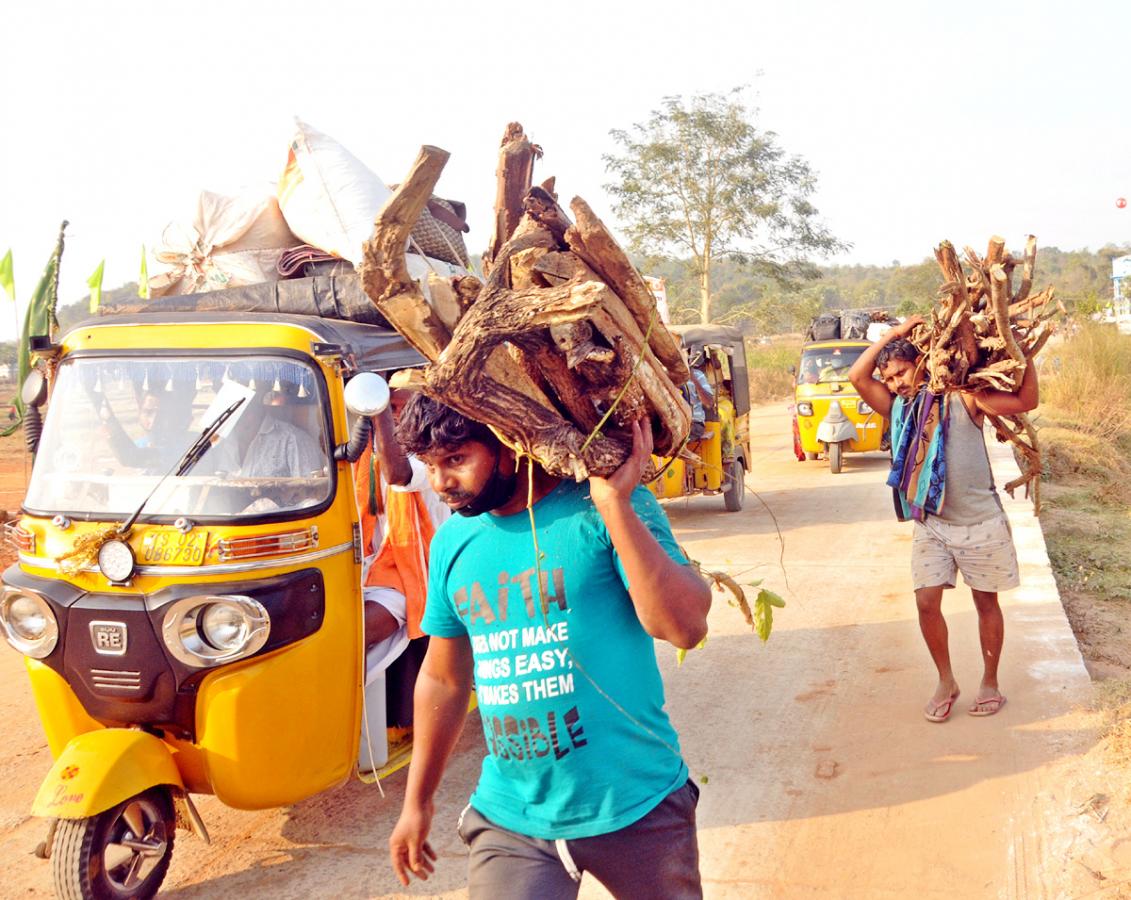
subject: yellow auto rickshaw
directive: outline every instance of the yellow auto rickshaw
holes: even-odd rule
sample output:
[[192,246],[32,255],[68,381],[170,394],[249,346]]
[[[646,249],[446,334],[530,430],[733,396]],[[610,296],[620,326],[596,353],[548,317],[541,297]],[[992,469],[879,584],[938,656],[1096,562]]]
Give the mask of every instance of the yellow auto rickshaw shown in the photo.
[[[690,366],[702,373],[710,389],[708,399],[703,399],[704,419],[699,429],[694,428],[685,453],[670,459],[658,458],[654,460],[659,476],[648,485],[660,500],[701,494],[723,495],[725,507],[729,512],[742,509],[745,493],[744,478],[751,460],[749,426],[750,399],[745,346],[742,334],[735,327],[716,325],[670,326],[670,330],[680,338],[688,356]],[[695,384],[690,382],[682,388],[689,403],[694,400]]]
[[836,475],[841,471],[845,452],[869,452],[883,449],[885,420],[861,399],[847,377],[851,366],[869,345],[869,341],[853,340],[813,341],[804,345],[795,371],[796,385],[795,391],[794,448],[799,460],[813,460],[823,453],[827,455],[831,472]]
[[[68,898],[152,897],[167,871],[178,827],[208,838],[190,795],[213,794],[232,808],[256,809],[288,805],[339,784],[358,772],[359,747],[378,776],[406,761],[389,758],[381,696],[365,698],[361,584],[362,547],[350,460],[364,447],[379,385],[359,374],[419,364],[421,359],[397,333],[378,325],[341,319],[351,290],[356,310],[376,314],[351,276],[282,282],[266,297],[246,288],[207,294],[210,313],[185,296],[153,301],[142,311],[101,316],[73,328],[57,342],[41,338],[35,345],[43,372],[51,374],[50,394],[22,514],[9,533],[20,555],[3,576],[0,625],[9,643],[24,656],[36,705],[55,761],[34,801],[33,813],[51,821],[38,855],[52,859],[56,890]],[[43,378],[34,371],[25,395],[35,405],[47,396]],[[300,310],[301,314],[264,313],[265,304]]]

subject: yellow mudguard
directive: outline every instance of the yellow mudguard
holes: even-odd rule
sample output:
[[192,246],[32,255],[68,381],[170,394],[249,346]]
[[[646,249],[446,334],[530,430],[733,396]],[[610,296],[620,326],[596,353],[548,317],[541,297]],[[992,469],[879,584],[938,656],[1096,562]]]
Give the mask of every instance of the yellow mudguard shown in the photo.
[[111,728],[81,734],[73,738],[58,757],[33,802],[32,814],[41,817],[76,819],[89,817],[109,809],[124,800],[157,785],[170,785],[183,790],[183,783],[169,747],[158,738],[141,731]]

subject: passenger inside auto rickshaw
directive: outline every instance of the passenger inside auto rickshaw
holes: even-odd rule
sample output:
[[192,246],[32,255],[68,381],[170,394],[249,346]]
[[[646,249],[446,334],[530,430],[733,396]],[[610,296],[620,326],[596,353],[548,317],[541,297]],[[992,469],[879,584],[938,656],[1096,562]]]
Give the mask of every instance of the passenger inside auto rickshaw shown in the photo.
[[714,410],[715,394],[709,380],[702,368],[707,362],[707,357],[704,351],[700,350],[690,356],[689,367],[691,377],[683,386],[682,391],[691,408],[691,426],[689,434],[689,442],[694,442],[711,436],[705,426],[708,414],[715,415]]

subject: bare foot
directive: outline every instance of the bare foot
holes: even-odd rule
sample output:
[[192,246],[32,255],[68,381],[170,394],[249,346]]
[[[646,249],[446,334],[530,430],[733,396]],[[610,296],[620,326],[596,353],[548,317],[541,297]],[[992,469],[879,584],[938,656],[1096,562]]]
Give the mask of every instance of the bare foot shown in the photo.
[[933,722],[944,722],[949,718],[953,705],[960,693],[960,689],[954,679],[947,681],[940,681],[935,692],[925,708],[924,713],[926,720]]

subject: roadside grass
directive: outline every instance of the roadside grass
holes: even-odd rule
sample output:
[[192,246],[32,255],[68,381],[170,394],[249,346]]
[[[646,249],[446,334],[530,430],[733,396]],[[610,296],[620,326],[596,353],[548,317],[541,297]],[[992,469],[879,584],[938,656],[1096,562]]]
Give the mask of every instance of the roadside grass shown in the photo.
[[1041,518],[1053,571],[1070,621],[1094,680],[1112,679],[1111,689],[1126,692],[1114,706],[1107,694],[1098,695],[1101,707],[1110,711],[1112,747],[1122,746],[1125,760],[1131,765],[1131,623],[1131,573],[1131,338],[1108,328],[1088,324],[1073,336],[1048,348],[1041,369],[1041,405],[1036,418],[1044,457],[1044,500]]
[[758,404],[789,397],[793,394],[794,386],[793,376],[789,371],[790,366],[796,366],[799,358],[802,343],[800,339],[775,339],[771,344],[748,347],[747,360],[750,387],[751,403]]

